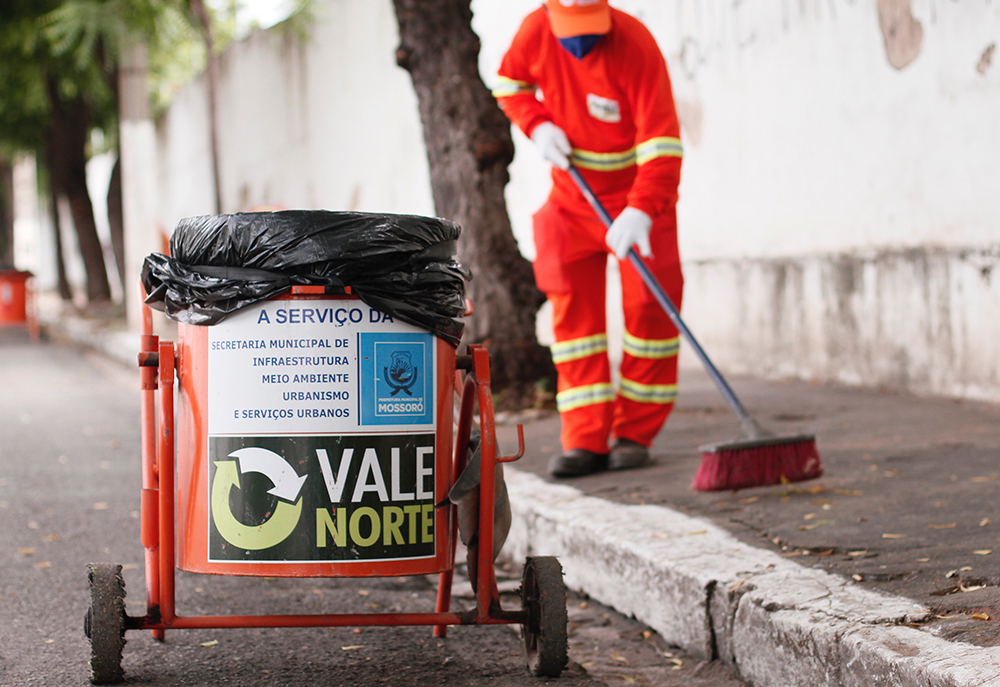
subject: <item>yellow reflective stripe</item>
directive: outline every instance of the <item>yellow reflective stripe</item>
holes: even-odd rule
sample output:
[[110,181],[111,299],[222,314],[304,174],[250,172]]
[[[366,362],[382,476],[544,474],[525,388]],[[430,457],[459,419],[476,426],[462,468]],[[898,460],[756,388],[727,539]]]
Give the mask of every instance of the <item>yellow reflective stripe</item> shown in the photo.
[[624,337],[624,352],[634,357],[652,359],[661,359],[677,356],[680,343],[679,337],[660,340],[647,340],[632,335],[626,331]]
[[622,397],[641,403],[660,404],[667,404],[675,402],[677,397],[677,384],[661,385],[647,385],[623,378],[621,382],[620,391]]
[[554,364],[558,364],[607,352],[607,334],[599,334],[555,343],[551,347],[551,352]]
[[492,90],[493,97],[505,97],[524,93],[527,94],[534,94],[535,90],[535,86],[527,82],[519,81],[498,75],[496,84]]
[[557,408],[560,413],[591,405],[613,402],[615,398],[614,389],[610,383],[595,384],[571,388],[557,393]]
[[642,165],[654,159],[662,157],[683,157],[683,147],[680,139],[673,137],[656,137],[643,142],[636,146],[636,156],[638,165]]
[[632,166],[636,164],[636,152],[634,148],[621,152],[601,153],[573,148],[571,154],[571,160],[575,166],[585,169],[600,171],[616,171]]

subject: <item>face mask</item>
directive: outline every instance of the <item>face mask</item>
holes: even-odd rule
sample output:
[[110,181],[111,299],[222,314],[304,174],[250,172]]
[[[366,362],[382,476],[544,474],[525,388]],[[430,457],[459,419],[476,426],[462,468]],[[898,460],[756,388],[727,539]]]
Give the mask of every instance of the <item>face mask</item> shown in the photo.
[[572,54],[577,60],[581,59],[588,54],[602,37],[602,34],[584,35],[558,39],[563,48]]

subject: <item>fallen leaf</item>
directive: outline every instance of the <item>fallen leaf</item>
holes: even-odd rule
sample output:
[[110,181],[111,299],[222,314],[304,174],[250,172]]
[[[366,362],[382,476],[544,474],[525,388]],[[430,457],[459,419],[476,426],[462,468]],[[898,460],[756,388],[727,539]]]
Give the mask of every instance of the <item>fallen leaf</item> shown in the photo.
[[808,519],[813,519],[817,516],[816,515],[815,513],[810,513],[803,516],[803,519],[810,520]]
[[652,631],[648,630],[646,630],[642,632],[642,634],[644,639],[648,639],[653,635]]
[[884,533],[881,535],[883,539],[899,539],[907,537],[905,534],[898,534]]
[[818,494],[826,492],[826,487],[817,485],[806,489],[806,493],[813,494]]
[[958,570],[956,569],[948,572],[943,576],[947,579],[949,579],[956,576],[958,574]]
[[963,592],[969,592],[985,588],[986,585],[972,585],[967,587],[960,584],[958,589]]
[[976,613],[971,615],[972,618],[979,620],[986,621],[990,620],[990,616],[985,613]]
[[670,534],[659,532],[657,532],[652,535],[658,538],[662,538],[665,539],[670,538]]
[[578,608],[583,609],[585,609],[589,607],[589,603],[585,601],[584,601],[579,604],[578,603]]
[[984,518],[980,521],[979,526],[982,527],[991,524],[991,522],[989,518]]
[[109,502],[98,502],[93,504],[93,510],[104,510],[109,509]]
[[36,522],[29,522],[28,524],[28,528],[33,529],[39,529],[39,524]]
[[341,649],[345,651],[358,650],[356,649],[364,648],[364,645],[352,645],[348,646],[342,646]]
[[370,591],[366,590],[358,590],[358,595],[364,596],[368,596],[370,595]]
[[613,660],[621,662],[627,665],[630,664],[629,660],[619,654],[615,653],[611,653],[610,656]]
[[[592,667],[597,664],[594,663],[596,662],[587,662],[580,664],[584,667],[587,668]],[[520,655],[520,652],[517,654]]]
[[965,566],[959,569],[960,572],[967,571],[971,571],[973,568],[970,566]]
[[622,675],[618,675],[619,678],[623,681],[627,683],[634,683],[635,679],[631,677]]
[[859,490],[834,489],[833,489],[833,491],[835,494],[847,496],[860,496],[864,493]]
[[819,526],[832,523],[832,520],[825,519],[816,521],[808,525],[800,526],[797,529],[805,531],[811,530]]
[[781,554],[781,557],[795,557],[805,555],[805,551],[794,551],[796,552],[792,552]]
[[833,554],[834,553],[834,549],[830,549],[825,551],[819,552],[815,552],[811,555],[820,556],[829,556]]
[[989,476],[985,476],[975,477],[970,480],[975,483],[980,483],[992,481],[1000,479],[1000,475],[996,474],[993,474]]
[[957,617],[956,615],[936,615],[933,617],[940,619],[951,619]]
[[36,568],[46,568],[51,567],[51,562],[47,561],[42,561],[44,562],[40,562],[35,565]]
[[983,549],[981,550],[974,550],[972,553],[976,555],[988,555],[993,553],[992,549]]
[[914,562],[921,562],[921,563],[930,561],[930,558],[917,558],[919,559],[914,559]]
[[673,665],[673,670],[678,670],[683,669],[683,660],[679,658],[670,658],[670,661]]
[[818,505],[828,505],[832,502],[828,499],[820,499],[818,500],[812,500],[811,504]]
[[690,535],[699,535],[706,534],[708,530],[707,529],[703,529],[703,530],[694,531],[687,533]]
[[759,499],[759,497],[755,496],[753,497],[745,498],[740,500],[740,503],[749,504],[756,503]]
[[49,639],[45,640],[46,645],[47,644],[51,644],[55,643],[56,640],[52,639]]
[[860,582],[864,581],[864,577],[861,575],[856,573],[852,575],[852,578],[857,581]]
[[58,541],[60,537],[56,534],[51,534],[47,536],[42,538],[42,541]]
[[734,591],[744,584],[744,582],[749,578],[743,578],[736,583],[730,588],[730,592]]
[[353,635],[354,634],[361,634],[362,632],[363,631],[359,628],[356,628],[352,630]]
[[867,553],[867,550],[856,550],[854,551],[849,551],[848,550],[847,555],[852,556],[858,556],[863,555]]
[[17,549],[17,552],[26,556],[29,556],[35,553],[38,550],[35,548],[23,547]]
[[122,570],[133,570],[138,569],[139,566],[136,564],[123,564],[122,566]]
[[940,530],[945,529],[949,529],[957,527],[957,523],[951,523],[947,524],[929,524],[927,527],[931,529],[935,529]]
[[205,647],[211,647],[215,646],[219,644],[218,640],[209,640],[211,641],[204,642],[200,644],[200,646]]

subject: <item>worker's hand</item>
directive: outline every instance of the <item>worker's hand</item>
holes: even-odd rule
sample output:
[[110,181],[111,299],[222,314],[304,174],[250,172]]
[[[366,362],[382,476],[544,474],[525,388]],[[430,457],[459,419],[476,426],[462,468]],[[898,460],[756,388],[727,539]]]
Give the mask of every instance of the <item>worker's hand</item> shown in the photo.
[[546,121],[537,125],[532,132],[531,139],[535,144],[543,158],[563,170],[568,170],[570,162],[571,145],[564,131],[553,123]]
[[651,247],[649,237],[652,221],[651,217],[639,209],[629,206],[624,209],[610,227],[606,235],[606,243],[620,261],[626,259],[630,249],[634,245],[643,257],[651,257]]

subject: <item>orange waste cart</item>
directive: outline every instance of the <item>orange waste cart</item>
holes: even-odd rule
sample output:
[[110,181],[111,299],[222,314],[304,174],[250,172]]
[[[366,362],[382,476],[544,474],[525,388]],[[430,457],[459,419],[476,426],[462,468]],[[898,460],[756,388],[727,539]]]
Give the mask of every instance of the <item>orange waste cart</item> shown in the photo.
[[[141,348],[142,444],[141,540],[145,550],[147,609],[144,617],[127,616],[120,564],[90,564],[91,603],[84,627],[91,642],[92,682],[107,683],[123,680],[121,664],[125,631],[146,629],[162,639],[166,630],[201,628],[411,625],[433,626],[435,636],[444,636],[448,625],[521,624],[530,671],[541,676],[558,676],[567,662],[565,589],[560,565],[554,557],[529,557],[524,566],[521,608],[502,609],[492,560],[496,464],[516,460],[523,454],[523,431],[518,427],[520,451],[510,458],[498,454],[490,382],[490,363],[487,349],[471,345],[468,355],[457,356],[455,347],[430,333],[387,316],[353,296],[349,289],[296,285],[287,293],[239,311],[213,326],[179,325],[177,344],[153,335],[151,312],[145,307]],[[175,608],[175,570],[222,575],[282,577],[368,577],[438,574],[439,584],[435,610],[422,613],[243,615],[181,616]],[[481,432],[479,501],[475,608],[456,612],[450,609],[457,540],[457,513],[447,495],[467,462],[476,409]]]

